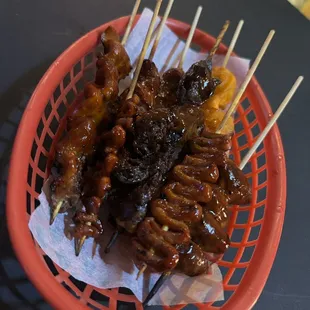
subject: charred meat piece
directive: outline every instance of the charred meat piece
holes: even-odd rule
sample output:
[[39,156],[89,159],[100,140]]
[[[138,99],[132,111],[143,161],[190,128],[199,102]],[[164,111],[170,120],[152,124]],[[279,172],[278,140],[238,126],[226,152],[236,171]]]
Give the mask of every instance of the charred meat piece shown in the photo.
[[211,97],[213,94],[217,85],[219,84],[219,80],[214,79],[212,76],[212,65],[211,60],[201,60],[200,62],[194,63],[181,79],[178,90],[178,94],[179,104],[202,105],[204,101]]
[[[160,169],[161,161],[166,161],[165,157],[169,156],[173,156],[172,160],[175,160],[181,147],[179,145],[183,134],[182,129],[175,128],[174,115],[168,110],[161,109],[150,111],[135,123],[133,134],[128,137],[125,150],[121,155],[118,166],[114,173],[115,178],[122,183],[127,184],[135,184],[146,180],[156,173]],[[162,170],[165,170],[164,166]]]
[[227,210],[228,204],[228,198],[224,190],[216,185],[212,185],[212,199],[203,206],[203,218],[202,222],[197,225],[195,224],[190,226],[192,239],[195,242],[200,245],[203,251],[210,253],[221,254],[226,250],[230,243],[229,238],[225,231],[226,227],[228,223],[228,214]]
[[177,247],[179,254],[179,261],[176,269],[181,272],[188,276],[196,276],[202,274],[206,274],[208,271],[210,266],[210,262],[208,261],[206,256],[202,249],[198,245],[194,243],[190,243],[185,245],[183,244]]
[[183,70],[175,69],[177,68],[172,68],[167,71],[163,74],[159,93],[156,99],[156,104],[161,107],[172,107],[176,105],[178,100],[177,95],[178,88],[180,83],[180,81],[184,73]]
[[230,151],[231,149],[231,135],[223,135],[205,132],[204,132],[201,137],[198,137],[190,141],[191,149],[192,153],[197,154],[203,153],[204,154],[208,154],[208,156],[211,154],[217,154]]
[[148,108],[152,108],[155,104],[155,98],[159,91],[160,87],[160,76],[156,66],[151,60],[145,59],[143,63],[134,93],[140,98],[141,103],[148,107]]
[[229,203],[232,204],[242,205],[250,203],[252,199],[252,193],[250,185],[247,179],[241,170],[237,166],[234,161],[228,159],[227,163],[224,167],[220,167],[220,176],[219,185],[225,190],[227,194],[229,199]]
[[156,65],[152,61],[148,60],[144,60],[132,98],[126,99],[129,89],[124,90],[120,97],[120,103],[118,111],[116,123],[121,124],[125,124],[127,129],[130,129],[135,120],[137,116],[141,117],[141,116],[152,108],[153,108],[156,102],[156,97],[160,89],[160,76],[157,69]]
[[198,204],[193,201],[189,204],[184,205],[182,206],[170,203],[164,199],[157,199],[151,203],[151,210],[152,214],[160,224],[168,227],[173,231],[183,231],[189,234],[189,228],[187,223],[196,223],[201,221],[202,217],[202,207]]
[[230,243],[229,237],[225,231],[221,226],[220,222],[218,222],[214,216],[214,213],[206,208],[205,207],[204,211],[202,223],[198,225],[191,225],[191,234],[192,238],[195,243],[199,244],[203,251],[210,253],[221,254],[225,252],[228,247]]
[[83,236],[97,238],[103,231],[102,225],[100,220],[98,220],[98,213],[101,201],[98,197],[89,197],[82,200],[84,205],[86,206],[86,210],[78,211],[75,215],[73,219],[75,223],[75,227],[74,236],[76,238],[82,238]]
[[163,176],[159,171],[150,178],[145,182],[134,185],[125,185],[122,183],[114,183],[113,188],[104,204],[109,208],[111,215],[115,218],[118,225],[124,228],[131,233],[135,231],[137,224],[141,222],[146,215],[147,211],[147,207],[149,202],[158,192],[158,188],[163,184],[164,180]]
[[[166,174],[171,168],[178,156],[180,150],[171,146],[167,150],[158,157],[157,164],[153,167],[149,167],[145,169],[151,169],[155,171],[150,177],[141,182],[130,184],[123,183],[116,180],[113,184],[113,189],[108,197],[106,201],[112,215],[113,216],[118,219],[118,223],[131,233],[135,230],[137,224],[142,221],[146,214],[149,201],[158,195],[159,189],[163,184],[166,178]],[[150,170],[145,172],[149,174]]]

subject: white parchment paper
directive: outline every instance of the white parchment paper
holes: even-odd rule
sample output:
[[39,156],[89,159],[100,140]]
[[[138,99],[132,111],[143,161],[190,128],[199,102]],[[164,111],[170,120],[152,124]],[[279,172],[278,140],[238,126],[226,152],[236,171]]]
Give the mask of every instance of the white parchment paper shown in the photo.
[[[160,275],[146,273],[136,281],[136,277],[138,270],[130,259],[130,240],[125,236],[121,236],[116,244],[109,254],[103,255],[103,249],[111,235],[112,231],[108,224],[104,225],[105,230],[101,245],[96,250],[94,257],[92,257],[93,243],[91,239],[86,240],[79,257],[74,256],[74,241],[64,236],[65,214],[58,215],[53,225],[49,226],[50,208],[46,196],[45,189],[39,197],[40,205],[30,216],[29,227],[35,239],[46,254],[58,265],[77,279],[99,288],[128,287],[140,301],[144,299]],[[180,274],[175,274],[170,277],[149,303],[151,305],[170,305],[223,300],[222,275],[217,265],[213,264],[209,274],[191,278]],[[184,47],[184,43],[167,27],[165,28],[154,59],[159,71],[167,69],[174,65],[178,56]],[[132,64],[135,64],[140,52],[152,15],[152,10],[144,9],[143,13],[128,39],[126,46]],[[249,60],[231,56],[227,67],[237,76],[238,86],[242,82],[249,68]],[[206,56],[189,49],[184,65],[184,70],[188,69],[192,63]],[[216,56],[213,61],[214,66],[221,65],[224,56]],[[124,88],[130,82],[130,77],[122,82]],[[174,54],[169,52],[174,48]],[[170,62],[165,61],[170,56]],[[157,26],[160,20],[158,19]]]

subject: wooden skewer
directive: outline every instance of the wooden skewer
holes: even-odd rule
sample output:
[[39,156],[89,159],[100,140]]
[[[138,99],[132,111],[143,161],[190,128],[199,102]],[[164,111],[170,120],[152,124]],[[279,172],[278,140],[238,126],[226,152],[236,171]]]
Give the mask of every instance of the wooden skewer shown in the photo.
[[222,67],[226,67],[232,52],[233,51],[239,36],[243,26],[244,22],[244,20],[240,20],[238,24],[232,39],[229,46],[223,62]]
[[[202,7],[198,7],[193,21],[191,27],[190,32],[186,40],[186,41],[185,45],[183,49],[177,56],[171,67],[171,68],[175,68],[176,67],[181,70],[183,69],[184,62],[188,51],[192,41],[194,33],[197,27],[198,22],[201,14]],[[172,56],[171,54],[169,61],[167,59],[165,66],[167,67],[173,55]],[[175,51],[177,47],[176,47],[172,54],[174,54]],[[182,60],[183,58],[183,62]]]
[[262,142],[284,110],[287,105],[295,93],[297,89],[300,85],[304,78],[303,76],[299,76],[290,90],[282,102],[273,116],[270,120],[267,125],[261,133],[256,141],[242,160],[239,166],[241,170],[243,169],[258,147]]
[[[165,62],[165,63],[160,72],[162,75],[168,68],[168,66],[179,45],[182,41],[179,39],[177,39],[174,45],[169,53],[169,54]],[[179,60],[179,56],[181,55],[178,55],[177,60]],[[174,65],[173,65],[172,68],[176,66]]]
[[148,303],[154,296],[160,288],[170,275],[171,273],[171,271],[167,271],[169,272],[163,272],[160,277],[156,282],[155,284],[149,293],[146,298],[143,302],[142,304],[143,308],[147,306]]
[[230,24],[230,21],[228,20],[226,20],[217,38],[216,37],[216,41],[209,54],[207,58],[208,59],[212,59],[216,52],[219,46],[222,41],[225,34]]
[[60,210],[63,203],[62,199],[61,201],[59,201],[52,213],[50,217],[50,225],[52,225]]
[[[154,26],[154,30],[151,36],[150,42],[152,42],[157,36],[160,24],[158,25],[155,27]],[[133,62],[132,67],[135,68],[137,67],[137,64],[139,60],[139,57]]]
[[174,0],[169,0],[168,4],[163,17],[162,18],[159,29],[150,53],[149,60],[151,60],[152,61],[156,52],[161,36],[166,22],[171,10]]
[[178,67],[178,69],[182,69],[185,59],[187,53],[194,35],[201,13],[202,9],[203,9],[202,6],[199,6],[196,11],[194,19],[191,26],[190,31],[185,44],[184,48],[182,52],[180,61]]
[[248,72],[243,83],[242,84],[231,105],[227,112],[226,113],[218,128],[215,133],[220,133],[229,118],[235,110],[238,104],[240,99],[249,83],[256,70],[266,51],[276,31],[272,30],[271,30],[268,35],[252,66]]
[[[242,170],[257,148],[264,139],[272,127],[280,116],[300,85],[303,80],[304,76],[299,76],[290,90],[283,101],[278,108],[276,112],[260,135],[255,143],[240,163],[239,168]],[[164,272],[157,281],[152,289],[146,298],[143,303],[144,308],[157,292],[163,283],[164,283],[171,273],[172,272]]]
[[135,17],[137,13],[138,9],[140,5],[141,0],[136,0],[135,4],[132,11],[131,16],[128,23],[124,36],[123,36],[121,44],[124,45],[125,45],[129,36],[134,20]]
[[133,79],[131,83],[129,91],[127,95],[126,99],[130,99],[133,95],[136,85],[141,69],[145,55],[147,51],[148,46],[150,42],[151,37],[160,8],[161,4],[162,4],[162,0],[157,0],[156,6],[154,11],[150,25],[143,45],[142,50],[140,54],[139,59],[136,70],[135,71]]

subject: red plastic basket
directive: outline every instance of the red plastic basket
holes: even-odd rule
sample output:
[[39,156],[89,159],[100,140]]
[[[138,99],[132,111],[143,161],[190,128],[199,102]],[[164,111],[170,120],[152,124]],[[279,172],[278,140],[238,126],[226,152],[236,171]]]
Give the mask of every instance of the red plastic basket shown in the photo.
[[[48,174],[47,163],[53,152],[52,144],[57,138],[61,122],[76,97],[82,90],[89,71],[94,72],[95,52],[100,34],[108,25],[112,25],[122,34],[130,17],[123,17],[101,26],[87,34],[73,44],[53,63],[36,88],[25,111],[17,134],[11,159],[7,200],[7,214],[9,231],[14,248],[19,259],[28,276],[40,292],[55,309],[116,309],[118,302],[127,302],[135,305],[136,309],[142,309],[141,303],[132,295],[122,289],[99,289],[79,282],[52,262],[33,239],[28,227],[29,217],[36,207],[41,187]],[[199,309],[249,309],[255,304],[265,284],[275,257],[281,234],[284,218],[286,194],[286,174],[284,154],[278,127],[274,126],[262,145],[251,159],[245,171],[252,183],[253,191],[253,200],[251,205],[244,207],[235,206],[231,208],[231,216],[228,231],[232,240],[231,247],[219,263],[224,279],[225,301],[205,304],[195,304]],[[233,155],[238,164],[259,133],[266,125],[271,114],[270,106],[258,82],[253,78],[240,105],[235,117],[236,133],[233,139]],[[210,49],[215,42],[214,38],[200,30],[196,30],[193,41],[204,51]],[[169,18],[168,25],[183,39],[188,34],[190,25]],[[222,44],[218,53],[223,53],[228,49]],[[182,309],[185,305],[173,306],[173,309]]]

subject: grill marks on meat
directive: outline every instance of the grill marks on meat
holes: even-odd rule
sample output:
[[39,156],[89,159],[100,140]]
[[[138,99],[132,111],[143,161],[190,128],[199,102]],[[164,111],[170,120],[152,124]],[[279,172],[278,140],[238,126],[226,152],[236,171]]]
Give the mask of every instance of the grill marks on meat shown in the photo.
[[178,90],[178,96],[180,104],[184,104],[201,105],[206,100],[213,95],[216,87],[219,83],[219,80],[214,79],[212,76],[212,63],[210,59],[202,60],[196,63],[194,63],[182,78]]

